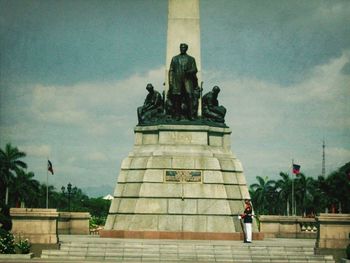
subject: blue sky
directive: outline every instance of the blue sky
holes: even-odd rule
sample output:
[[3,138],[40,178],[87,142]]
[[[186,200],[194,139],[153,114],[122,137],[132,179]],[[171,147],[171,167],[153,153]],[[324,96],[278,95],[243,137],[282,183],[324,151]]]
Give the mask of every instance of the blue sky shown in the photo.
[[[144,102],[146,84],[150,82],[161,91],[165,73],[167,0],[63,1],[44,0],[10,1],[0,0],[0,147],[10,142],[27,153],[26,161],[38,180],[46,182],[46,157],[52,161],[57,175],[50,177],[50,183],[59,188],[69,182],[82,188],[105,185],[114,188],[121,161],[133,148],[133,128],[137,123],[136,108]],[[256,175],[277,179],[280,171],[289,172],[292,158],[306,175],[316,177],[321,173],[322,151],[322,139],[326,139],[326,170],[332,171],[350,160],[350,1],[294,1],[280,0],[268,1],[200,0],[201,28],[201,63],[205,92],[216,84],[221,88],[220,101],[228,110],[226,122],[232,129],[232,149],[243,164],[248,183],[254,183]]]

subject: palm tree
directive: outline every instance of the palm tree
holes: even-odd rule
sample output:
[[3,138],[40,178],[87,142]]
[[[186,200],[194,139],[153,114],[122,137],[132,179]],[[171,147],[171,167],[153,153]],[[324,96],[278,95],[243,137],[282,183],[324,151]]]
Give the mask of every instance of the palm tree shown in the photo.
[[8,202],[8,198],[9,186],[13,180],[14,176],[13,172],[17,172],[21,168],[27,168],[27,164],[22,161],[21,158],[23,158],[27,155],[23,152],[19,151],[17,147],[12,147],[10,143],[6,144],[5,150],[0,149],[1,177],[2,184],[3,184],[6,189],[5,199],[5,203],[7,206]]
[[292,191],[292,181],[290,178],[288,173],[279,172],[281,173],[279,174],[282,178],[283,179],[279,179],[276,183],[276,190],[278,191],[280,200],[282,200],[286,205],[286,214],[289,215],[290,213],[290,206]]
[[298,173],[295,182],[296,182],[295,186],[296,192],[296,198],[299,202],[299,208],[301,215],[306,214],[307,210],[312,209],[312,207],[309,207],[310,202],[312,198],[312,194],[311,187],[313,187],[313,180],[311,177],[307,177],[302,173]]
[[27,205],[32,206],[37,198],[40,183],[37,180],[33,179],[35,173],[31,172],[27,173],[23,170],[19,170],[14,180],[14,183],[12,187],[12,192],[15,199],[16,208],[17,207],[19,207],[21,201],[24,201]]
[[255,206],[256,212],[259,214],[264,214],[268,212],[268,208],[269,201],[272,201],[271,198],[273,196],[274,192],[275,181],[271,180],[268,180],[268,177],[263,178],[259,176],[257,176],[258,183],[257,183],[250,185],[250,193],[252,197],[252,201]]

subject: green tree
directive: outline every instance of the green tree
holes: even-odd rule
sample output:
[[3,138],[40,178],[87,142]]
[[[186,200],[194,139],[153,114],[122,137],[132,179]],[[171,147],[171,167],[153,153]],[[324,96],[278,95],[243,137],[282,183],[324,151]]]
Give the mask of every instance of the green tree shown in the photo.
[[302,215],[306,215],[308,211],[311,211],[312,207],[310,207],[311,200],[313,199],[312,194],[313,193],[311,189],[314,185],[313,182],[312,184],[313,180],[311,177],[307,177],[302,173],[298,174],[297,175],[295,181],[295,192],[297,207],[297,211]]
[[325,179],[321,176],[319,176],[318,179],[314,179],[311,177],[309,177],[309,188],[310,198],[307,199],[306,208],[307,214],[317,214],[324,211],[327,206],[328,200],[329,197],[322,190],[321,184],[325,184]]
[[[292,181],[288,173],[279,172],[281,173],[279,174],[282,178],[283,179],[279,179],[276,183],[276,190],[278,193],[278,197],[280,201],[281,199],[281,208],[280,213],[284,215],[284,211],[286,211],[286,215],[290,215],[291,210],[292,188]],[[286,210],[283,209],[285,208]]]
[[340,207],[342,213],[346,213],[350,212],[350,203],[349,199],[350,187],[350,180],[349,176],[350,170],[350,162],[349,162],[337,170],[329,174],[322,184],[322,190],[327,193],[328,197],[328,201],[327,205],[329,209],[332,205],[339,211]]
[[35,173],[31,172],[28,173],[23,170],[18,170],[16,173],[16,178],[15,176],[11,190],[12,196],[14,196],[14,201],[16,205],[16,207],[19,207],[21,201],[24,201],[27,207],[31,207],[36,205],[36,202],[38,194],[37,195],[40,185],[40,183],[36,180],[32,178],[34,178],[34,174]]
[[274,196],[275,196],[275,190],[274,192],[276,182],[272,180],[269,180],[267,176],[264,178],[257,176],[256,178],[258,181],[257,185],[256,183],[251,185],[249,190],[255,210],[257,214],[268,214],[270,210],[271,212],[272,207],[269,206],[270,201],[272,201]]
[[5,204],[8,204],[8,198],[9,188],[10,184],[14,181],[14,176],[15,178],[14,172],[20,171],[18,170],[22,168],[27,168],[27,164],[21,160],[21,159],[25,157],[27,155],[23,152],[19,151],[17,147],[13,147],[10,143],[6,144],[6,145],[4,150],[0,149],[1,176],[1,180],[2,188],[6,189],[5,192]]

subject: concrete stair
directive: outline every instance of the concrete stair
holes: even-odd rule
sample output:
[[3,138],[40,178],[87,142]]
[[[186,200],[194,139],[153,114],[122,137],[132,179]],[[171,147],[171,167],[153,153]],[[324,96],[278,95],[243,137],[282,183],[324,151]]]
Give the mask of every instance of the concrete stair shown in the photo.
[[123,239],[114,239],[85,236],[65,236],[61,238],[61,246],[60,250],[43,250],[41,259],[54,260],[71,261],[71,260],[84,262],[88,261],[103,262],[257,262],[261,263],[266,262],[276,262],[280,263],[287,262],[335,262],[332,256],[314,255],[314,240],[286,239],[268,239],[261,241],[256,241],[250,244],[245,244],[239,241],[182,240],[157,240]]

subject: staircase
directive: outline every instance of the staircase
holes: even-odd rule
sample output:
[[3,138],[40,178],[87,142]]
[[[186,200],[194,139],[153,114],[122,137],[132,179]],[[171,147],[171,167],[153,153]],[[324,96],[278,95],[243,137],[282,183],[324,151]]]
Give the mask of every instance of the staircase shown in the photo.
[[305,262],[335,262],[332,256],[314,255],[314,240],[292,239],[268,239],[261,241],[256,241],[250,244],[245,244],[240,241],[180,240],[160,240],[120,239],[102,238],[91,236],[60,236],[61,246],[60,250],[43,250],[40,258],[50,260],[58,260],[63,262],[72,260],[83,262],[89,261],[102,262],[255,262],[259,263],[268,262],[279,262],[277,263],[290,262],[298,263]]

